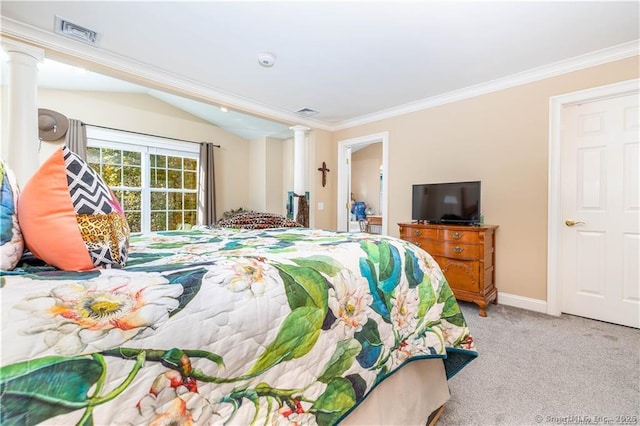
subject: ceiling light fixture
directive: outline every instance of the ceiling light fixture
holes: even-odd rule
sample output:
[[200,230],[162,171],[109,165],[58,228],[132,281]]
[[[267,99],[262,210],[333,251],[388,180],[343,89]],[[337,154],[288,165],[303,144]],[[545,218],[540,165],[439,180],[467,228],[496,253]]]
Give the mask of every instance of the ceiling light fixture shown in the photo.
[[100,35],[97,32],[81,26],[68,21],[56,15],[55,18],[54,29],[56,33],[93,45],[97,44]]
[[262,53],[258,55],[258,60],[261,65],[265,67],[270,67],[274,65],[275,61],[275,57],[272,53],[266,52]]
[[224,113],[228,112],[228,109],[226,107],[222,106],[220,106],[221,113],[222,112],[226,112]]

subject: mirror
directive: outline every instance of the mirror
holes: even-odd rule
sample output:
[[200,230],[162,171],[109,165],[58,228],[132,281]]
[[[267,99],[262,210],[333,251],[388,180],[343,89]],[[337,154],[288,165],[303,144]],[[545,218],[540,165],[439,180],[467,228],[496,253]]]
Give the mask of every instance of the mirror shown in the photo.
[[288,124],[281,123],[233,110],[221,105],[196,100],[136,84],[50,59],[45,59],[43,63],[39,64],[38,81],[38,88],[59,90],[146,94],[223,129],[228,132],[249,140],[265,137],[270,137],[278,139],[287,139],[293,136]]

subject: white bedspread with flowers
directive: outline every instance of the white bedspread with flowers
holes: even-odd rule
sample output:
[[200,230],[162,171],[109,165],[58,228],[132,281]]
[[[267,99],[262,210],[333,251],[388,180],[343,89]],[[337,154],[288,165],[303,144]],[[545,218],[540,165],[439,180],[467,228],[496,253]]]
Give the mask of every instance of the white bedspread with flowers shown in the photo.
[[2,339],[0,377],[0,424],[243,424],[335,424],[363,400],[376,384],[412,359],[443,357],[449,377],[476,356],[472,338],[455,299],[439,267],[427,253],[405,241],[385,236],[287,228],[274,230],[243,231],[220,229],[162,232],[132,236],[127,268],[84,272],[69,272],[26,266],[1,276]]

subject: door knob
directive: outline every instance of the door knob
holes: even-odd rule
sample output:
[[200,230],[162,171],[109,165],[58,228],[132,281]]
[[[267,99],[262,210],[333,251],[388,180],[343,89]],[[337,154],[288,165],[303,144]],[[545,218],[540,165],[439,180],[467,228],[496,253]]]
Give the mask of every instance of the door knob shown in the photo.
[[569,220],[566,220],[565,223],[566,226],[572,227],[576,225],[582,225],[586,224],[585,222]]

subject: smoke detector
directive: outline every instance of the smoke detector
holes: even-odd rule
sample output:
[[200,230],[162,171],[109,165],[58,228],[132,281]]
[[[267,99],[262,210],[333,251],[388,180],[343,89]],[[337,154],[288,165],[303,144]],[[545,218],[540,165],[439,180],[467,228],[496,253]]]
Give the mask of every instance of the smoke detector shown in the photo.
[[272,53],[266,52],[265,52],[258,55],[258,60],[261,65],[265,67],[270,67],[274,65],[275,61],[275,57]]

